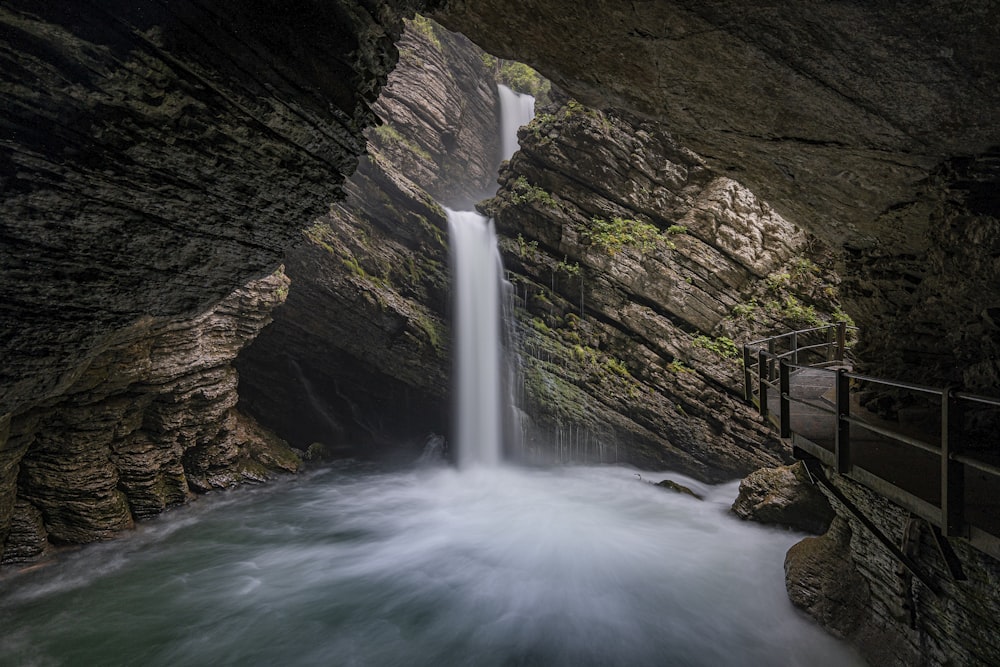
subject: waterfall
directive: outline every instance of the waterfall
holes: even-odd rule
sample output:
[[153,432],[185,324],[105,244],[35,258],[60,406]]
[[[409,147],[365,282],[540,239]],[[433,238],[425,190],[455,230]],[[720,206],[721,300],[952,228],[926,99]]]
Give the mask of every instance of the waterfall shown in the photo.
[[[504,433],[516,430],[509,426],[516,411],[510,396],[510,379],[504,359],[502,341],[502,296],[505,290],[504,272],[492,221],[472,211],[454,211],[446,208],[449,226],[453,285],[454,395],[456,453],[459,466],[495,466],[500,462],[505,440]],[[501,84],[497,89],[501,104],[501,141],[504,159],[508,159],[518,148],[517,131],[520,126],[530,121],[533,115],[534,100],[531,96],[517,94]]]
[[447,209],[453,268],[455,365],[456,382],[454,386],[456,418],[457,453],[459,465],[496,465],[500,460],[502,444],[502,384],[500,296],[502,274],[501,263],[492,222],[474,212],[461,212]]
[[520,127],[530,122],[534,115],[534,99],[531,95],[520,94],[513,91],[508,87],[501,84],[498,88],[501,110],[501,145],[502,151],[501,160],[509,159],[519,148],[517,132]]

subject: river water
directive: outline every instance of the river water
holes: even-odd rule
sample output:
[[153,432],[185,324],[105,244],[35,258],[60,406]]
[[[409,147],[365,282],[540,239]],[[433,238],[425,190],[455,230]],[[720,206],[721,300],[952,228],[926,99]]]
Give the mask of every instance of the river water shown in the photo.
[[736,492],[735,483],[711,488],[672,474],[707,495],[704,502],[648,484],[664,476],[612,466],[526,469],[504,466],[463,470],[440,466],[392,472],[349,462],[281,485],[211,495],[144,525],[122,540],[83,548],[39,569],[0,580],[0,665],[470,665],[776,666],[841,667],[858,663],[848,650],[795,612],[783,591],[783,552],[801,536],[740,522],[726,512]]

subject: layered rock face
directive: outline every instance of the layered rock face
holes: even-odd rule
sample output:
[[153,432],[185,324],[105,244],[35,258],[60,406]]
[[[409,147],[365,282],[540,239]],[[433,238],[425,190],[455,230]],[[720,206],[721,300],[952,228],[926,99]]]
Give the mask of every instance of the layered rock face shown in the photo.
[[[523,309],[522,320],[524,403],[535,424],[526,444],[530,457],[631,462],[646,467],[669,467],[706,480],[718,481],[749,473],[762,461],[781,462],[788,454],[743,403],[741,360],[733,340],[754,336],[757,332],[814,325],[828,320],[837,308],[837,278],[803,255],[821,246],[738,183],[711,171],[700,157],[680,146],[664,127],[620,112],[601,113],[573,101],[542,115],[520,133],[521,148],[501,174],[502,190],[485,206],[495,217],[507,268]],[[822,264],[830,258],[817,251],[812,257]]]
[[[730,479],[788,455],[742,402],[742,377],[731,336],[824,321],[836,304],[837,278],[808,259],[794,257],[809,244],[808,237],[731,179],[719,177],[657,125],[621,114],[605,115],[571,101],[520,132],[521,149],[501,175],[502,191],[485,206],[494,214],[518,305],[511,352],[520,354],[521,400],[527,415],[524,449],[510,453],[530,460],[625,461],[648,467],[673,467],[707,480]],[[449,367],[447,258],[442,213],[424,190],[464,196],[484,189],[480,165],[498,149],[458,129],[469,124],[495,138],[498,121],[494,84],[478,49],[448,32],[416,21],[400,43],[403,59],[387,85],[391,100],[379,108],[385,124],[371,133],[370,155],[347,186],[349,197],[306,233],[307,242],[289,253],[290,296],[270,326],[240,358],[243,405],[302,449],[317,441],[351,454],[383,454],[396,448],[414,455],[424,435],[446,430]],[[597,216],[643,218],[663,228],[653,248],[624,247],[613,254],[589,237]],[[459,178],[454,166],[471,154],[477,158]],[[454,154],[446,154],[448,136],[460,139]]]
[[873,664],[898,666],[963,665],[986,667],[1000,663],[1000,645],[996,631],[1000,602],[996,592],[1000,583],[1000,563],[959,540],[950,540],[968,580],[954,581],[926,523],[848,479],[838,476],[831,479],[837,488],[916,563],[919,572],[940,589],[935,594],[901,565],[836,498],[829,498],[838,515],[826,535],[808,539],[789,550],[785,561],[786,583],[792,601],[837,635],[850,639]]
[[237,411],[237,374],[231,364],[238,351],[270,321],[270,310],[287,295],[288,279],[279,272],[239,289],[204,314],[184,320],[148,321],[134,325],[128,338],[98,354],[62,396],[17,416],[5,424],[6,445],[0,454],[0,535],[4,561],[21,560],[41,554],[52,544],[83,543],[106,538],[173,505],[187,501],[195,492],[228,487],[244,481],[265,481],[276,471],[297,471],[301,461],[282,441]]
[[296,470],[298,458],[278,439],[235,410],[237,375],[230,362],[269,320],[269,311],[287,294],[287,278],[275,273],[286,247],[341,194],[341,184],[365,146],[362,130],[376,119],[371,107],[397,56],[393,43],[415,2],[311,2],[292,3],[182,2],[39,3],[16,0],[0,7],[0,104],[0,416],[0,538],[6,561],[31,557],[51,544],[100,540],[199,491],[267,477],[272,470]]
[[894,377],[937,383],[958,382],[981,391],[998,387],[996,310],[1000,268],[996,261],[998,217],[996,151],[1000,141],[1000,53],[992,46],[1000,40],[1000,7],[993,1],[967,3],[929,2],[906,9],[879,4],[792,2],[749,5],[731,0],[626,3],[604,0],[585,4],[451,0],[437,18],[496,54],[524,59],[580,100],[599,107],[622,106],[661,121],[719,172],[731,175],[807,229],[845,249],[845,298],[864,332],[863,359],[872,371]]
[[399,45],[401,60],[376,108],[384,123],[369,133],[368,155],[346,186],[347,197],[305,232],[305,241],[287,254],[287,272],[292,281],[289,299],[275,314],[275,323],[240,357],[242,404],[303,450],[316,441],[326,446],[330,455],[415,457],[427,435],[447,433],[450,367],[447,220],[438,201],[456,204],[474,197],[494,184],[499,160],[497,92],[479,49],[463,38],[419,18],[410,23]]
[[340,183],[354,168],[365,141],[360,132],[375,119],[371,107],[397,55],[392,43],[401,28],[400,15],[417,4],[404,1],[358,2],[173,2],[42,3],[18,0],[0,7],[0,105],[0,244],[3,254],[0,282],[0,416],[17,413],[72,386],[84,366],[114,341],[114,334],[143,318],[190,317],[219,301],[238,286],[272,272],[304,226],[340,195]]

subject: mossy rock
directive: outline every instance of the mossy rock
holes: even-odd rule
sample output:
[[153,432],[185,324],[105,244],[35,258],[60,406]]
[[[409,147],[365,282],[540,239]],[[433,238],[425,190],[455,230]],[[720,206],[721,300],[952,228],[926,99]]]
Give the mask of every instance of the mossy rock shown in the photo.
[[656,486],[678,493],[688,495],[702,501],[703,497],[688,487],[680,484],[669,479],[665,479],[656,484]]

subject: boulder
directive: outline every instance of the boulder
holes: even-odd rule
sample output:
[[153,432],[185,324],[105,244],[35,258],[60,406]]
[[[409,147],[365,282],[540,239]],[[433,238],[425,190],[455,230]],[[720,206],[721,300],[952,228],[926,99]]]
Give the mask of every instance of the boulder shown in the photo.
[[737,498],[733,504],[732,511],[742,519],[783,526],[816,535],[824,533],[835,515],[827,499],[810,480],[802,462],[791,465],[757,470],[742,480]]

